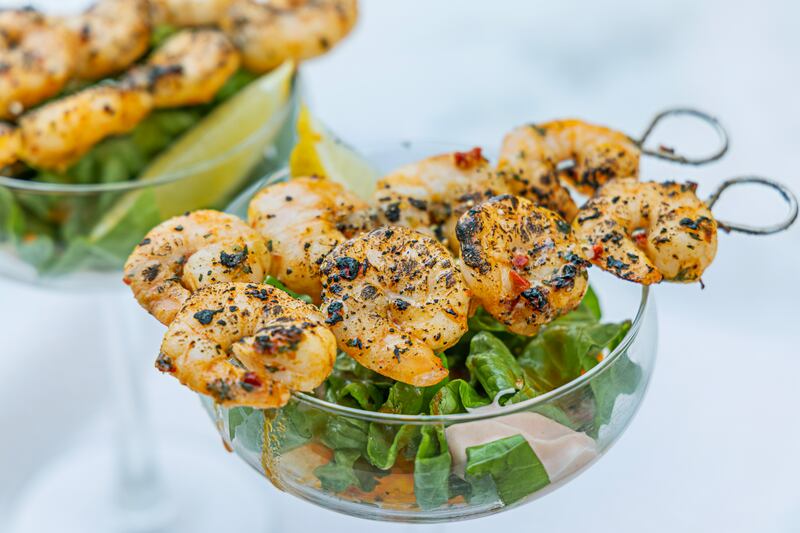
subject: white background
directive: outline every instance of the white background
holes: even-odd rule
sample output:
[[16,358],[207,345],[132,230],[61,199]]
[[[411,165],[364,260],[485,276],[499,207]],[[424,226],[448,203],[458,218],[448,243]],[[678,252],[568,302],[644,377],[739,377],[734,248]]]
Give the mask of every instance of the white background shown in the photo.
[[[384,139],[436,139],[496,147],[506,129],[521,123],[576,116],[638,134],[655,112],[672,105],[691,105],[721,116],[732,135],[731,152],[722,162],[695,170],[644,160],[641,173],[649,179],[677,178],[699,180],[704,195],[725,177],[753,172],[778,178],[800,193],[800,106],[796,98],[800,75],[800,2],[671,1],[667,2],[396,1],[365,1],[361,21],[353,35],[330,55],[303,66],[309,103],[318,116],[354,145]],[[800,250],[800,227],[766,239],[722,234],[716,261],[704,277],[706,287],[665,285],[656,288],[661,324],[659,363],[643,408],[619,443],[592,469],[562,489],[526,507],[486,519],[446,526],[447,531],[511,530],[621,532],[663,531],[800,532],[800,401],[797,394],[800,371],[800,290],[796,279]],[[108,439],[108,402],[98,300],[92,295],[54,293],[0,281],[0,515],[7,518],[38,475],[46,475],[63,451]],[[323,524],[326,531],[364,531],[386,527],[329,513],[277,492],[225,452],[194,396],[151,368],[162,330],[150,321],[140,344],[140,364],[147,377],[147,396],[161,441],[176,440],[209,452],[196,469],[226,468],[241,475],[241,487],[203,487],[197,505],[208,505],[219,490],[235,491],[283,509],[282,531],[305,531]],[[774,197],[748,189],[726,199],[720,217],[765,222],[778,220],[782,207]],[[697,153],[708,137],[689,129],[665,141]]]

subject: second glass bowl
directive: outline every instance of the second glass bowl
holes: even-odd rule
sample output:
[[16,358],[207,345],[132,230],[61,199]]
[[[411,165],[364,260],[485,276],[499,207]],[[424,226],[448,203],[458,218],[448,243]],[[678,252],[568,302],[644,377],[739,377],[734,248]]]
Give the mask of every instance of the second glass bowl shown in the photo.
[[[205,208],[223,208],[253,182],[272,174],[286,162],[294,142],[294,128],[301,87],[300,76],[293,75],[289,83],[286,95],[263,124],[259,125],[240,142],[214,156],[197,159],[195,152],[192,161],[182,165],[172,162],[170,168],[180,166],[179,170],[170,170],[151,179],[137,179],[103,183],[104,174],[95,168],[86,183],[63,183],[56,181],[33,181],[0,175],[0,277],[63,289],[105,288],[119,285],[119,272],[128,254],[150,229],[164,219],[190,209]],[[189,129],[186,136],[196,133]]]

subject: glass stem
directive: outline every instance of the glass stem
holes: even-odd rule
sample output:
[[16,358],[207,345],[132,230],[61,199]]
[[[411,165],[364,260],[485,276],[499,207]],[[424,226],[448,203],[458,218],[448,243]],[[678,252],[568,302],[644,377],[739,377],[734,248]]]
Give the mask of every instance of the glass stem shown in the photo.
[[114,446],[116,475],[115,498],[121,522],[118,526],[125,531],[153,531],[163,528],[170,519],[170,508],[156,460],[153,435],[144,401],[142,388],[143,366],[146,361],[135,349],[140,336],[136,334],[139,325],[133,314],[133,301],[126,290],[108,292],[100,296],[105,304],[101,306],[107,341],[111,393],[114,401],[112,414],[116,441]]

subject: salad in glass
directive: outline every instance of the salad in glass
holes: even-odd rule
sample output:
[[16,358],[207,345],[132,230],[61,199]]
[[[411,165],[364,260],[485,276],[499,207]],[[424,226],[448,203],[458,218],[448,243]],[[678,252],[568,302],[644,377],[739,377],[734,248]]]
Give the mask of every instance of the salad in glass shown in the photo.
[[[607,450],[627,426],[643,397],[655,358],[655,314],[649,286],[662,281],[696,282],[715,257],[718,223],[692,183],[648,182],[629,176],[639,157],[636,146],[619,137],[610,152],[603,128],[574,121],[557,121],[515,129],[505,138],[496,167],[477,148],[448,150],[405,143],[366,162],[332,137],[303,109],[298,122],[299,137],[288,168],[246,192],[229,208],[233,215],[198,210],[156,226],[127,259],[124,279],[141,305],[168,327],[155,366],[200,394],[227,445],[280,488],[334,510],[375,519],[425,522],[476,517],[526,502],[571,479]],[[559,164],[560,154],[549,153],[552,137],[572,139],[578,152],[568,169]],[[592,196],[578,208],[568,187],[591,192]],[[589,266],[604,271],[589,284]],[[597,290],[612,314],[602,312]]]
[[165,0],[101,0],[82,13],[65,16],[48,15],[31,9],[3,10],[0,14],[0,65],[0,242],[5,250],[4,269],[15,275],[15,263],[32,265],[36,275],[52,276],[83,270],[119,269],[132,246],[156,223],[185,211],[205,207],[222,207],[255,178],[275,170],[286,159],[292,143],[296,88],[295,64],[326,52],[349,32],[356,19],[356,0],[296,5],[279,11],[248,0],[210,3],[205,9],[186,9],[184,3]]

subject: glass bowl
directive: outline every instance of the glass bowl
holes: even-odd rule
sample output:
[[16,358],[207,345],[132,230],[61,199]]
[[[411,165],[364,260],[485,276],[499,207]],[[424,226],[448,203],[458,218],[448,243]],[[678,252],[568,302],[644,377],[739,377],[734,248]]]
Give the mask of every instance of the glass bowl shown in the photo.
[[[657,323],[655,306],[649,288],[624,282],[597,269],[591,269],[590,280],[603,308],[603,321],[631,320],[630,328],[620,344],[585,374],[547,393],[513,405],[482,407],[463,414],[411,416],[360,410],[324,401],[322,394],[294,393],[286,406],[280,409],[221,408],[205,395],[200,398],[226,445],[276,487],[325,508],[353,516],[378,520],[428,523],[468,519],[496,513],[529,502],[568,482],[599,459],[625,430],[640,405],[652,373],[656,355]],[[398,149],[380,151],[373,160],[381,172],[424,156],[449,150],[453,145],[403,143]],[[251,195],[264,185],[287,178],[285,170],[252,187],[230,206],[230,211],[242,215]],[[538,460],[530,460],[530,449]]]
[[[144,364],[137,341],[146,339],[143,315],[121,279],[121,268],[128,254],[150,229],[164,219],[193,208],[223,208],[243,189],[284,165],[294,143],[294,127],[301,87],[300,77],[292,74],[289,87],[275,94],[275,107],[261,107],[253,121],[270,116],[242,135],[244,139],[214,156],[207,154],[198,162],[184,165],[177,171],[159,173],[157,178],[102,183],[104,173],[83,167],[85,183],[62,183],[24,180],[0,175],[0,276],[13,282],[46,287],[58,291],[95,292],[99,311],[96,317],[76,316],[74,320],[97,321],[96,332],[107,342],[103,354],[108,361],[108,389],[112,394],[113,426],[109,439],[99,439],[86,448],[72,449],[27,485],[18,505],[20,519],[36,531],[53,529],[48,526],[58,523],[61,530],[78,531],[143,530],[204,531],[219,523],[213,505],[196,505],[206,497],[191,475],[204,460],[202,452],[186,455],[185,444],[163,437],[155,447],[142,387]],[[232,470],[203,471],[203,481],[233,487],[242,482]],[[50,504],[52,493],[68,494],[68,505],[55,508]],[[266,523],[265,512],[256,514],[248,523]],[[231,491],[229,504],[235,504],[233,495],[243,488]],[[160,137],[160,141],[171,142],[174,136]]]
[[[178,171],[169,171],[152,179],[99,182],[103,174],[97,173],[97,179],[85,179],[90,183],[61,183],[54,181],[33,181],[0,175],[0,276],[18,281],[67,289],[101,288],[119,285],[119,273],[129,252],[151,228],[163,220],[186,211],[201,208],[223,208],[246,187],[284,165],[294,143],[294,124],[298,106],[300,86],[299,77],[295,75],[285,103],[278,107],[268,120],[232,148],[202,161],[187,164]],[[95,171],[84,169],[88,175]]]

